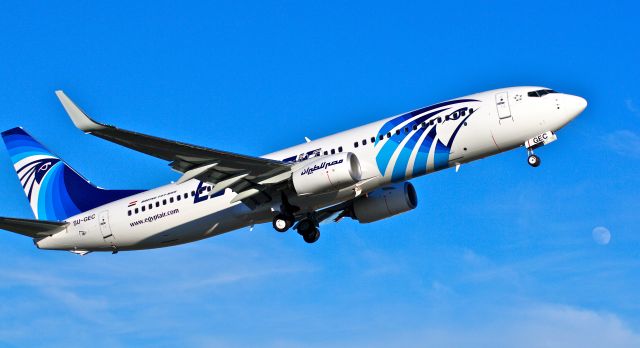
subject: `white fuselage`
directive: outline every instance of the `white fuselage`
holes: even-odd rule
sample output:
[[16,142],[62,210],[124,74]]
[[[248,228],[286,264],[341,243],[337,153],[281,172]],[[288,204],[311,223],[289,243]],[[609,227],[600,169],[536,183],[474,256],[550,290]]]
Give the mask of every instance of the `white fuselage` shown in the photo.
[[[433,107],[420,109],[414,114],[395,116],[262,156],[270,159],[294,163],[294,168],[298,168],[326,154],[350,152],[356,155],[361,165],[362,180],[357,186],[364,194],[387,185],[486,157],[521,146],[530,138],[548,131],[555,132],[575,118],[587,106],[583,98],[555,92],[538,98],[528,96],[528,92],[542,89],[538,87],[514,87],[479,93],[438,104]],[[72,217],[66,220],[70,223],[66,230],[36,242],[38,248],[87,251],[133,250],[161,247],[185,243],[217,235],[243,227],[271,221],[280,201],[251,209],[241,202],[229,203],[237,195],[229,189],[211,198],[206,192],[212,185],[193,179],[181,184],[170,184],[122,199]],[[288,197],[291,203],[309,212],[340,203],[354,198],[354,187],[316,195]]]

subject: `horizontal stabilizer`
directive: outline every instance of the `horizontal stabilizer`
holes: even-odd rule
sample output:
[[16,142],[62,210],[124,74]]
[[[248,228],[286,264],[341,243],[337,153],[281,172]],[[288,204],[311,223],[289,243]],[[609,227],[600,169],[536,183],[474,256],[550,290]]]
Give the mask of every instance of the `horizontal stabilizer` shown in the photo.
[[50,236],[64,230],[69,223],[67,222],[48,221],[27,219],[12,218],[0,217],[0,229],[2,229],[34,238],[42,238]]

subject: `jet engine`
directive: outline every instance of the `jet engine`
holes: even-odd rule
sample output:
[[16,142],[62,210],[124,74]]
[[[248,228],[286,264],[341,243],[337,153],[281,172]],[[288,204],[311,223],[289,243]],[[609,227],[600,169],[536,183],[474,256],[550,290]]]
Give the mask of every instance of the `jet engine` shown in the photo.
[[365,196],[355,199],[353,203],[353,211],[354,219],[361,223],[368,223],[373,222],[406,212],[417,207],[417,195],[414,187],[410,182],[405,182],[374,190]]
[[360,163],[355,154],[348,152],[328,156],[324,156],[304,166],[293,173],[292,178],[294,189],[298,195],[308,195],[324,193],[335,191],[352,185],[361,180],[361,172]]

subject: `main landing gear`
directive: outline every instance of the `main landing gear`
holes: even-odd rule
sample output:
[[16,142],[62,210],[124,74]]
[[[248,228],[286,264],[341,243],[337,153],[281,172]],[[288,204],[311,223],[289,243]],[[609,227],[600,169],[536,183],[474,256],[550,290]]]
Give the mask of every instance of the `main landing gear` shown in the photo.
[[[283,191],[282,196],[282,202],[279,213],[274,216],[272,223],[274,229],[279,232],[285,232],[291,228],[296,222],[295,214],[300,210],[300,208],[290,204],[286,196]],[[320,235],[318,224],[315,213],[312,213],[299,220],[299,222],[294,226],[297,231],[303,238],[306,243],[314,243],[319,239]]]
[[317,241],[320,237],[320,233],[317,223],[314,218],[309,217],[303,219],[297,224],[296,229],[298,233],[302,236],[305,242],[309,243],[313,243]]
[[[317,241],[320,237],[320,233],[318,228],[318,224],[314,218],[312,216],[301,219],[295,228],[299,234],[303,237],[304,241],[308,243],[313,243]],[[279,232],[285,232],[293,226],[295,222],[295,218],[291,215],[287,215],[282,213],[278,213],[274,218],[272,224],[275,230]]]
[[291,215],[279,213],[274,218],[272,224],[274,229],[277,231],[282,233],[287,231],[288,229],[292,227],[295,222],[295,218]]

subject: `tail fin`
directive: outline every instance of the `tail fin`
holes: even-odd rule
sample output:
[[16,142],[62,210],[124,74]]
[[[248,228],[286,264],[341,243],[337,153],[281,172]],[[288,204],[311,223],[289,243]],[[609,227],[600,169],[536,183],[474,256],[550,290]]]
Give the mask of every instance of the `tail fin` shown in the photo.
[[72,216],[119,199],[141,192],[137,190],[104,190],[93,185],[75,171],[57,156],[52,153],[22,129],[18,127],[2,132],[1,134],[7,148],[15,169],[37,220],[61,221]]

